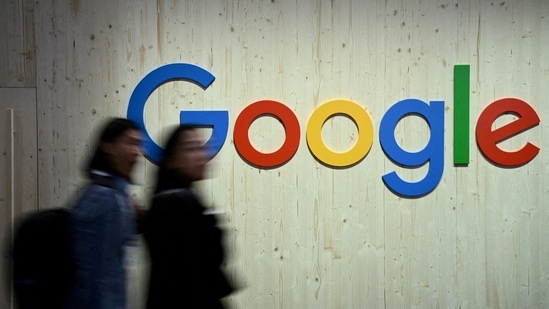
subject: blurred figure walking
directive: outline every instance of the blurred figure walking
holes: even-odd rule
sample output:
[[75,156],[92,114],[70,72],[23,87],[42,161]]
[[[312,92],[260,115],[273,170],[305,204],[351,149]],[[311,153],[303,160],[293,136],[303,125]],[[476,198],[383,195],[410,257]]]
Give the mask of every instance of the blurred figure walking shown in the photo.
[[151,206],[144,223],[144,236],[149,249],[151,260],[151,268],[147,307],[149,309],[180,308],[224,308],[220,300],[231,293],[233,289],[220,268],[225,254],[222,244],[222,230],[218,228],[215,216],[207,213],[192,188],[193,182],[203,179],[208,156],[196,127],[188,125],[180,125],[173,132],[168,139],[158,173],[156,186]]
[[118,117],[109,121],[101,133],[93,155],[85,171],[91,182],[74,204],[69,221],[69,239],[75,266],[74,280],[69,288],[66,308],[75,309],[126,309],[126,285],[124,265],[124,249],[136,232],[136,221],[135,210],[127,191],[131,181],[131,174],[136,162],[141,155],[142,134],[138,126],[129,120]]

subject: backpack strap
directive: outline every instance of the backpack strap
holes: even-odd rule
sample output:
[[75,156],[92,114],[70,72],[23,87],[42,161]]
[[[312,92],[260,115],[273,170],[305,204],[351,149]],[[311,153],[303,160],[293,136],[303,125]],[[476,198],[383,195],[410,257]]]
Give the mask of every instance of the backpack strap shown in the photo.
[[180,197],[188,197],[192,196],[192,194],[189,189],[183,188],[180,188],[176,189],[164,190],[157,193],[153,196],[154,199],[159,198],[163,198],[165,197],[174,195]]

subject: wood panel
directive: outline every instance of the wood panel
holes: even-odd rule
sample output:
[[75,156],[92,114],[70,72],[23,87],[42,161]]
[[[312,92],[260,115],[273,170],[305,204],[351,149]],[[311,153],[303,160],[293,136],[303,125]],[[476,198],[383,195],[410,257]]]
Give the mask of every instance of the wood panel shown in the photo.
[[[545,118],[548,114],[545,99],[549,89],[549,59],[542,53],[549,48],[549,4],[541,0],[493,2],[464,1],[448,3],[437,1],[117,1],[60,1],[38,2],[34,7],[37,47],[40,202],[47,205],[63,204],[82,184],[80,166],[89,149],[96,125],[107,116],[125,116],[130,95],[141,77],[164,63],[185,62],[202,66],[217,77],[207,91],[185,81],[168,82],[151,95],[145,109],[147,129],[157,141],[162,141],[166,126],[178,123],[180,109],[225,109],[230,111],[229,137],[212,163],[211,178],[198,186],[206,202],[222,210],[228,248],[232,255],[226,270],[246,287],[226,301],[234,308],[425,308],[486,308],[545,307],[549,303],[545,238],[549,237],[546,208],[548,163]],[[425,197],[411,199],[397,196],[384,185],[381,176],[393,170],[409,182],[421,179],[430,166],[409,170],[387,159],[379,143],[379,125],[387,109],[404,98],[445,101],[444,174],[436,189]],[[235,150],[232,132],[238,113],[250,103],[263,99],[280,100],[294,111],[301,126],[301,144],[292,160],[277,169],[258,169],[244,162]],[[363,106],[374,121],[374,143],[366,158],[350,168],[337,169],[324,166],[308,149],[305,134],[307,121],[317,106],[334,99],[349,99]],[[474,134],[478,116],[488,104],[502,97],[518,97],[532,105],[542,119],[540,125],[501,144],[504,149],[518,149],[529,140],[542,150],[529,164],[515,168],[502,168],[488,161],[477,148]],[[462,167],[453,165],[453,65],[471,64],[470,164]],[[321,133],[326,144],[339,151],[347,150],[361,134],[348,118],[336,116],[327,121]],[[421,118],[410,116],[400,121],[393,134],[405,149],[416,152],[429,142],[429,127]],[[283,126],[273,118],[261,117],[249,129],[250,140],[260,151],[274,151],[284,140]],[[146,204],[156,167],[143,161],[136,174],[135,197]]]
[[0,38],[3,43],[0,46],[0,87],[36,87],[36,55],[34,13],[34,1],[30,0],[5,0],[0,3]]
[[20,218],[29,212],[38,209],[37,192],[37,159],[36,89],[10,89],[0,88],[1,137],[0,142],[0,169],[2,180],[0,188],[0,249],[1,255],[0,280],[0,308],[10,308],[11,300],[11,288],[9,284],[10,272],[11,241],[13,230]]

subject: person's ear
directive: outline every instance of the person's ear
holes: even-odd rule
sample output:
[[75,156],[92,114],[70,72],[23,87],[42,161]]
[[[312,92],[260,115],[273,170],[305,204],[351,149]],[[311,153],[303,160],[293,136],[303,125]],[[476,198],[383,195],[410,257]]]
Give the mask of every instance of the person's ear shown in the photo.
[[100,149],[105,153],[109,155],[113,155],[114,154],[114,150],[113,143],[105,142],[101,142],[100,145]]
[[164,163],[165,167],[169,169],[174,168],[174,162],[173,158],[169,157],[168,157],[164,159]]

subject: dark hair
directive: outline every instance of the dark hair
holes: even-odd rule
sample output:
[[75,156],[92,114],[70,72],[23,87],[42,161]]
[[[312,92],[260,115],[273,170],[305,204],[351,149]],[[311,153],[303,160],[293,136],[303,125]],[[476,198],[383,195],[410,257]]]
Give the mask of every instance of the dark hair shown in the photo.
[[158,166],[159,167],[156,182],[156,187],[155,192],[174,186],[188,186],[189,184],[187,180],[183,179],[168,167],[167,164],[172,156],[176,154],[176,149],[182,135],[186,132],[200,128],[200,126],[191,124],[182,124],[175,127],[171,132],[165,144],[163,154]]
[[89,174],[91,170],[103,171],[108,173],[112,172],[112,168],[108,159],[108,154],[101,149],[101,143],[110,143],[119,137],[128,130],[140,130],[139,126],[132,121],[124,118],[110,118],[106,123],[101,131],[100,136],[95,146],[95,150],[85,169],[86,174]]

